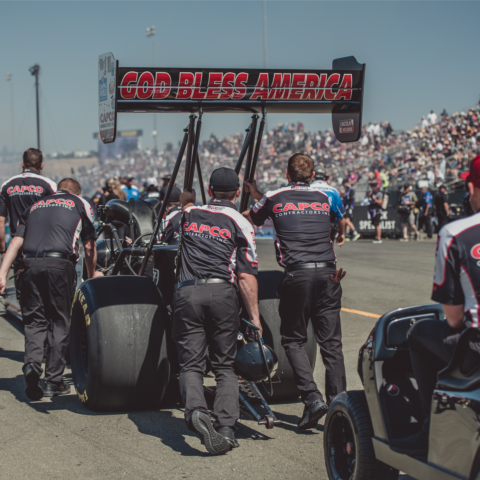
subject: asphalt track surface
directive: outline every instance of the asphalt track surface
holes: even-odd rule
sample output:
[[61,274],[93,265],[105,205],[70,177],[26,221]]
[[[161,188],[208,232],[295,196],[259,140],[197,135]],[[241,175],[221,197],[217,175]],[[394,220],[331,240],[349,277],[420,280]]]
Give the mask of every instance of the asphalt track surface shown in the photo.
[[[295,479],[326,480],[323,450],[323,419],[316,430],[300,432],[295,429],[303,408],[299,402],[271,405],[283,425],[268,431],[245,416],[240,419],[237,435],[241,447],[221,457],[209,457],[196,436],[188,431],[184,423],[182,406],[178,404],[164,410],[105,414],[93,413],[84,408],[75,394],[32,402],[27,399],[21,367],[23,360],[23,339],[21,323],[2,313],[0,326],[0,479],[64,479],[69,477],[81,479],[207,479],[211,480],[260,478],[264,480]],[[360,240],[337,249],[338,265],[347,271],[343,284],[343,308],[378,316],[399,307],[430,302],[435,246],[434,240],[405,243],[386,241],[380,245]],[[357,351],[376,322],[375,317],[344,311],[342,315],[343,340],[349,390],[361,389],[361,385],[356,372]],[[277,268],[273,253],[272,240],[258,240],[261,269]],[[315,373],[318,386],[323,386],[323,367],[319,359]],[[66,380],[71,382],[70,372],[66,371]]]

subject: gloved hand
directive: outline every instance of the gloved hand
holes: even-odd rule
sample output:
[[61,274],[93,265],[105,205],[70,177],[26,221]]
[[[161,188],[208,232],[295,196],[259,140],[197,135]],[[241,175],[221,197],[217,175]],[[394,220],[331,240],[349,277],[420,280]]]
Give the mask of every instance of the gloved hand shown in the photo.
[[339,269],[338,271],[337,269],[335,274],[331,274],[330,279],[331,277],[331,280],[339,283],[343,279],[346,274],[346,271],[343,271],[343,269]]

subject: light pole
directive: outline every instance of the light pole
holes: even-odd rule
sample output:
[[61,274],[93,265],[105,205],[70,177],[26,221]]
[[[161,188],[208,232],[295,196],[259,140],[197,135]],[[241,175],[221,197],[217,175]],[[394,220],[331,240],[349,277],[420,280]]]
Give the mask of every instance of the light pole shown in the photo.
[[12,153],[14,153],[15,149],[15,140],[14,119],[14,104],[13,83],[13,77],[12,73],[7,73],[6,80],[10,82],[11,98],[11,123],[12,145]]
[[36,106],[37,128],[37,148],[40,150],[41,145],[40,140],[40,126],[39,103],[39,89],[38,91],[39,84],[38,80],[40,68],[40,64],[35,64],[35,65],[29,68],[29,70],[32,76],[35,76],[36,98]]
[[[155,26],[151,26],[146,28],[146,37],[152,37],[152,42],[153,52],[152,50],[153,58],[153,67],[155,68],[156,64],[155,59]],[[154,141],[154,150],[156,154],[157,152],[157,132],[156,119],[156,115],[154,112],[153,117],[153,130],[152,134]]]

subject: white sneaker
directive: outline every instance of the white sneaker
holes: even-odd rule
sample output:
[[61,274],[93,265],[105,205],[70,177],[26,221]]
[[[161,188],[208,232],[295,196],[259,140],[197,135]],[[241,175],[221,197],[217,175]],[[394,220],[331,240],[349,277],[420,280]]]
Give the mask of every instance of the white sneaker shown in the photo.
[[409,239],[407,238],[400,238],[400,240],[398,241],[403,242],[409,242]]
[[381,244],[382,242],[382,240],[381,240],[376,239],[372,241],[372,243],[377,244]]
[[352,239],[352,241],[357,241],[360,237],[361,239],[361,235],[357,233]]

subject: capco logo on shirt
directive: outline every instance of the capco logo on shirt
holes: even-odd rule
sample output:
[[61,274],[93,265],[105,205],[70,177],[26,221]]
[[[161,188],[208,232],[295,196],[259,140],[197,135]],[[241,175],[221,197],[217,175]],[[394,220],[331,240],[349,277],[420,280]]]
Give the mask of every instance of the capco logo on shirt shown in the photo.
[[214,237],[220,237],[224,239],[228,239],[231,238],[231,232],[226,229],[221,229],[221,227],[216,226],[212,226],[201,224],[199,227],[196,222],[189,224],[187,221],[184,225],[184,231],[187,232],[191,232],[191,231],[199,233],[205,233],[210,235]]
[[473,246],[471,250],[471,254],[474,259],[479,260],[480,260],[480,244],[476,244],[478,245]]
[[56,198],[58,199],[51,199],[45,200],[47,201],[42,200],[36,203],[32,206],[30,211],[32,211],[39,207],[56,206],[70,207],[70,208],[75,206],[75,203],[71,200],[67,200],[60,198]]
[[43,187],[39,186],[32,185],[28,186],[25,185],[21,186],[16,186],[14,187],[12,186],[7,189],[7,194],[11,195],[12,194],[23,193],[27,193],[27,194],[31,193],[42,194],[44,191]]
[[284,207],[282,203],[278,204],[273,207],[273,212],[276,213],[284,212],[292,210],[293,211],[303,211],[308,208],[319,211],[325,211],[329,212],[330,208],[329,204],[325,203],[316,202],[312,203],[300,203],[296,204],[292,203],[287,203]]

